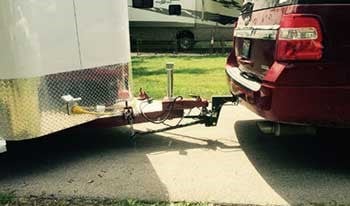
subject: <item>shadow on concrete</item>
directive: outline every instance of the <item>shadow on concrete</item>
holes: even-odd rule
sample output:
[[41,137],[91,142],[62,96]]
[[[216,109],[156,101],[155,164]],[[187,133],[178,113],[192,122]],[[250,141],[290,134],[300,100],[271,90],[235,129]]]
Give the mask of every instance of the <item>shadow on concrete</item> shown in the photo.
[[321,134],[317,136],[271,137],[273,136],[263,136],[258,129],[256,125],[256,121],[238,121],[235,125],[235,129],[237,137],[242,149],[246,154],[251,162],[259,173],[270,186],[284,199],[291,204],[295,204],[315,202],[348,202],[350,194],[349,188],[350,168],[349,147],[350,139],[348,138],[349,130],[322,130]]
[[[97,192],[90,195],[100,197],[106,193],[99,191],[100,190],[117,190],[116,198],[127,199],[135,199],[165,201],[169,199],[167,189],[161,181],[146,154],[161,152],[178,151],[180,155],[187,155],[186,150],[194,148],[211,149],[219,147],[225,147],[222,143],[214,141],[208,142],[204,139],[199,139],[203,144],[193,143],[156,135],[151,135],[139,136],[134,139],[128,136],[128,128],[98,129],[88,129],[79,127],[42,138],[26,141],[8,143],[8,152],[0,155],[0,191],[8,191],[10,187],[16,191],[29,186],[31,191],[36,189],[36,187],[43,190],[47,189],[36,185],[49,185],[59,184],[63,190],[73,184],[77,183],[76,187],[84,190],[85,183],[78,185],[77,179],[83,179],[90,174],[95,175],[110,173],[114,179],[109,184],[108,180],[102,184],[90,190]],[[48,194],[56,194],[60,189],[49,190]],[[109,197],[115,195],[107,192],[106,196]],[[75,182],[69,182],[72,177]],[[102,168],[95,168],[95,165]],[[42,181],[47,181],[47,183],[42,183]],[[54,177],[56,174],[58,179]]]

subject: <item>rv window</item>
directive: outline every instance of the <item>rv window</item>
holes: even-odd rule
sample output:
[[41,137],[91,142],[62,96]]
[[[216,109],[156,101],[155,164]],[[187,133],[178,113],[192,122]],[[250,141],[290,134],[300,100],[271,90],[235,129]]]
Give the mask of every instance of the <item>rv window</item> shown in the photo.
[[153,0],[132,0],[132,6],[135,8],[153,8],[154,4],[153,6],[154,3]]
[[181,14],[181,9],[182,11],[181,5],[169,5],[169,15],[176,15],[180,16]]

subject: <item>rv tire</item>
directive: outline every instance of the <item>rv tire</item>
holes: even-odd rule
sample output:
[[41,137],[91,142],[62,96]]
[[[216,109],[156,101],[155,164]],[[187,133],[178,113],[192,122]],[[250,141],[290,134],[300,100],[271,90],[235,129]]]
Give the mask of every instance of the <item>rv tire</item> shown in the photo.
[[186,51],[192,49],[192,48],[194,45],[194,39],[193,34],[189,33],[191,34],[184,33],[182,34],[180,34],[177,39],[178,48],[181,50]]

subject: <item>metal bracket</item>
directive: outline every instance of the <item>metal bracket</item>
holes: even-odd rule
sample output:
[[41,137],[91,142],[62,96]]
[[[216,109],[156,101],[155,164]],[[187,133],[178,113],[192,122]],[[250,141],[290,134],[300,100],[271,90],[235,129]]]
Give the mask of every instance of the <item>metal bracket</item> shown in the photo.
[[224,104],[228,102],[232,102],[236,105],[237,105],[239,101],[239,97],[238,96],[230,95],[228,96],[216,96],[212,97],[212,107],[211,112],[208,113],[206,117],[205,125],[208,127],[212,126],[216,126],[220,115],[221,110]]
[[0,153],[3,153],[7,151],[6,142],[3,138],[0,137]]
[[65,95],[60,98],[66,103],[67,110],[67,114],[70,115],[72,114],[72,110],[73,106],[76,106],[78,101],[80,101],[83,99],[79,97],[80,98],[74,98],[73,96],[69,95]]
[[134,137],[136,133],[134,129],[134,120],[135,116],[133,108],[129,106],[127,101],[126,100],[123,114],[124,119],[127,120],[130,127],[130,136]]

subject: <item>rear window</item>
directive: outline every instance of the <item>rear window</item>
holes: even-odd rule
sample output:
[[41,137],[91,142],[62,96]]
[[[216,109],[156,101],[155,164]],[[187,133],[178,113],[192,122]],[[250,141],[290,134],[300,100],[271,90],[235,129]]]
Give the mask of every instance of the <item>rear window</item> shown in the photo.
[[[350,4],[350,0],[245,0],[243,4],[244,5],[248,4],[249,3],[253,4],[253,8],[252,9],[253,11],[271,8],[281,6],[293,4]],[[244,13],[244,11],[249,12],[251,11],[251,9],[245,10],[243,8],[242,13]]]
[[350,0],[298,0],[297,2],[300,4],[350,4]]
[[245,0],[244,3],[244,5],[250,3],[252,3],[254,5],[253,8],[254,11],[264,9],[271,8],[275,7],[280,6],[291,4],[296,0],[293,0],[259,0]]
[[275,7],[283,5],[290,4],[292,3],[292,0],[269,0],[265,1],[259,0],[255,0],[253,1],[254,5],[254,10],[259,10],[269,8]]

